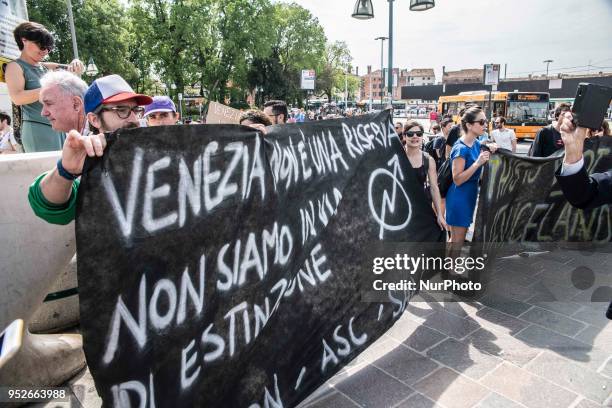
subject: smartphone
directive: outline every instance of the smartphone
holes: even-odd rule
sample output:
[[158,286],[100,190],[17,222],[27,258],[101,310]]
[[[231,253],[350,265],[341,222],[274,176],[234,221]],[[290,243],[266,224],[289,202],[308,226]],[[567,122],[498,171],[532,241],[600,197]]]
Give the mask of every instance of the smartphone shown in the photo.
[[579,83],[576,95],[572,108],[573,119],[576,126],[597,130],[600,128],[605,117],[606,112],[609,107],[612,96],[612,88],[602,85],[586,83]]
[[0,370],[9,359],[19,350],[22,344],[24,331],[24,321],[21,319],[17,319],[7,326],[0,336]]

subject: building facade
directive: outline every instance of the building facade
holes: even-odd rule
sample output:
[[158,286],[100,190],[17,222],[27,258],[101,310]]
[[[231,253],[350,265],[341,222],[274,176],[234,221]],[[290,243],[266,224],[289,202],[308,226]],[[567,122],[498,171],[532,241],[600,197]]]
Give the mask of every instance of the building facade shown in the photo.
[[483,69],[465,69],[457,71],[443,71],[442,84],[454,84],[477,83],[482,83],[483,79],[484,71]]
[[[372,71],[372,67],[368,66],[366,75],[361,76],[361,100],[366,101],[372,100],[376,101],[387,97],[388,90],[387,88],[386,71],[384,77],[381,74],[381,69]],[[409,85],[409,71],[405,69],[393,68],[393,99],[398,101],[401,97],[401,88]]]
[[434,70],[429,68],[425,69],[413,69],[408,72],[409,81],[408,82],[408,86],[414,86],[433,85],[436,83]]

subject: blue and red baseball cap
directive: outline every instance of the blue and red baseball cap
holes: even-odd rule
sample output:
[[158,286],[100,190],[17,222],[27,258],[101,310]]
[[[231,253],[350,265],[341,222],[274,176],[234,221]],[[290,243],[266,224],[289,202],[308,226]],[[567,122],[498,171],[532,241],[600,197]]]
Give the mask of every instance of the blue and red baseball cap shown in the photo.
[[150,96],[135,93],[128,83],[119,75],[115,74],[96,79],[88,88],[85,93],[84,102],[86,113],[94,112],[99,106],[105,103],[115,103],[134,99],[139,106],[145,106],[150,104],[153,100]]
[[150,114],[161,112],[171,112],[176,113],[176,107],[172,100],[167,96],[154,96],[152,99],[152,103],[146,106],[144,113],[144,118]]

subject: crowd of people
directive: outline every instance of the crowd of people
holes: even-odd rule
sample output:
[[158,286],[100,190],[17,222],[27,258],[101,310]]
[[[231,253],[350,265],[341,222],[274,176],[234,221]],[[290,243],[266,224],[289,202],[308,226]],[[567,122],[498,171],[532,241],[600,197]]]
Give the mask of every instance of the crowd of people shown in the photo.
[[[19,59],[7,65],[6,76],[10,98],[22,111],[20,131],[22,149],[12,130],[11,116],[0,112],[0,152],[8,153],[63,150],[62,158],[58,162],[56,168],[37,179],[29,193],[36,214],[45,214],[46,220],[64,223],[74,218],[74,209],[68,204],[74,201],[85,155],[101,155],[106,144],[103,133],[131,127],[173,125],[181,123],[181,118],[173,101],[167,96],[148,96],[135,93],[126,81],[118,75],[110,75],[96,79],[89,87],[79,76],[83,71],[83,63],[77,59],[65,66],[43,61],[54,45],[53,36],[43,25],[25,21],[14,30],[14,38],[21,52]],[[478,194],[478,183],[483,167],[498,147],[516,153],[517,137],[513,130],[506,127],[506,119],[500,115],[495,117],[491,134],[485,113],[480,107],[467,105],[460,113],[460,123],[455,124],[451,116],[440,116],[436,110],[429,113],[431,139],[424,143],[425,132],[422,124],[416,121],[395,124],[395,129],[403,144],[409,161],[415,169],[435,212],[441,228],[449,230],[449,242],[463,244],[468,229],[472,222]],[[316,109],[290,108],[281,99],[264,102],[262,110],[249,110],[242,113],[239,123],[265,132],[267,126],[365,114],[364,110],[357,108],[340,109],[331,103]],[[545,157],[563,148],[560,117],[571,110],[569,105],[561,104],[555,111],[555,122],[539,131],[531,148],[530,156]],[[452,182],[446,192],[438,190],[438,172],[446,162]],[[592,135],[610,135],[608,124],[605,120],[601,130]],[[67,204],[60,210],[58,206]]]
[[[425,139],[426,135],[422,125],[415,121],[395,122],[394,127],[401,139],[410,162],[427,192],[427,196],[430,200],[440,226],[448,230],[450,244],[460,246],[465,242],[467,232],[473,220],[478,194],[478,186],[483,166],[498,149],[504,149],[513,153],[517,153],[517,138],[515,132],[506,126],[506,119],[498,114],[493,118],[492,129],[489,135],[488,121],[482,108],[469,103],[460,112],[460,123],[456,125],[450,115],[430,115],[429,141]],[[555,111],[555,121],[550,125],[543,128],[537,133],[528,155],[534,157],[547,157],[566,147],[561,130],[564,115],[571,114],[571,105],[564,103],[558,106]],[[604,120],[599,130],[585,130],[586,146],[594,137],[611,136],[609,123]],[[437,186],[445,161],[450,170],[449,174],[452,181],[447,191],[442,191]]]
[[[136,93],[120,75],[108,75],[97,79],[88,86],[79,76],[83,71],[83,62],[76,60],[65,66],[43,61],[54,45],[53,36],[40,24],[28,22],[19,25],[13,34],[22,55],[7,66],[6,79],[11,100],[21,108],[20,142],[14,133],[10,114],[0,112],[0,154],[61,150],[61,156],[55,166],[37,177],[29,188],[28,200],[35,214],[49,223],[65,225],[75,219],[79,180],[86,157],[103,156],[106,145],[105,132],[144,126],[169,126],[180,124],[182,119],[173,101],[167,96],[149,96]],[[498,148],[516,152],[517,140],[514,130],[507,128],[505,117],[495,116],[491,133],[485,113],[479,106],[467,106],[460,113],[460,123],[455,124],[451,116],[441,116],[436,112],[430,116],[429,140],[425,141],[426,131],[419,121],[398,122],[394,126],[410,163],[436,216],[439,227],[447,231],[451,250],[461,249],[473,219],[478,196],[479,182],[483,168]],[[556,175],[560,185],[571,204],[581,208],[591,208],[612,202],[612,172],[590,177],[586,172],[582,153],[587,137],[611,135],[606,121],[598,132],[573,127],[570,106],[561,104],[555,112],[555,122],[539,131],[529,154],[535,157],[544,157],[565,148],[566,156]],[[247,110],[240,115],[239,123],[265,132],[268,126],[345,117],[368,113],[359,108],[342,110],[328,106],[315,109],[290,108],[282,100],[271,100],[264,103],[262,110]],[[443,192],[439,187],[442,177],[450,177],[450,186]]]

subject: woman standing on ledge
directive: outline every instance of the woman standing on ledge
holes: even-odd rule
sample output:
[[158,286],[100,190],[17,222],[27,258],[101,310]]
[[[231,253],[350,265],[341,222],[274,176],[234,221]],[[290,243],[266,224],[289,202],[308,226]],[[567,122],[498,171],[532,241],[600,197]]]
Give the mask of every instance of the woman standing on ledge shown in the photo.
[[[13,33],[18,47],[21,51],[20,57],[7,65],[5,76],[10,98],[15,105],[21,106],[22,112],[21,135],[22,143],[26,153],[35,152],[61,150],[65,136],[62,132],[54,132],[49,121],[41,115],[42,106],[39,101],[40,79],[48,70],[56,70],[60,64],[52,63],[42,63],[43,60],[53,48],[54,40],[50,32],[40,24],[32,22],[24,22],[16,27]],[[80,75],[84,69],[82,62],[75,59],[67,67],[68,71]]]

